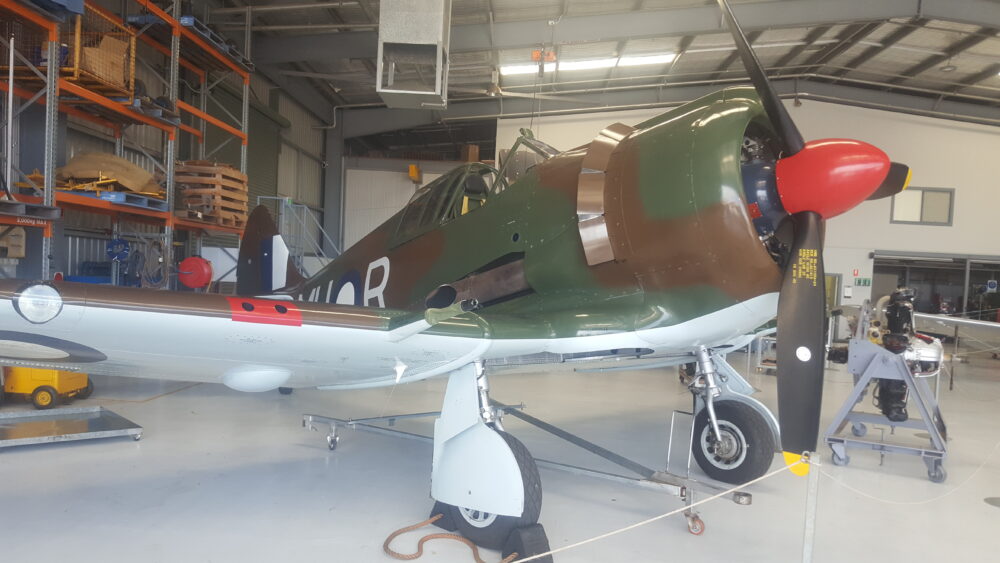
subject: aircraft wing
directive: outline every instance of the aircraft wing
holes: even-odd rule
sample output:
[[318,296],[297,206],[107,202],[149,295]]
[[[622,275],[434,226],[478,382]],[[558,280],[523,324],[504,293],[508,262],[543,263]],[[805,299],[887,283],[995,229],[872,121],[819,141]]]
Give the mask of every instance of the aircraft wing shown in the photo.
[[996,351],[1000,337],[1000,323],[945,315],[918,313],[914,313],[916,328],[921,331],[943,334],[950,334],[957,329],[958,335],[967,344],[977,343],[978,347]]
[[936,314],[919,313],[915,312],[913,315],[916,320],[924,322],[921,324],[929,324],[936,325],[940,327],[960,327],[984,329],[990,331],[997,331],[1000,335],[1000,323],[967,318]]
[[19,366],[190,381],[221,382],[240,391],[264,391],[278,386],[343,388],[377,386],[426,378],[454,369],[478,358],[490,343],[475,315],[430,317],[414,312],[340,305],[112,287],[73,283],[25,282],[21,280],[0,280],[0,365]]

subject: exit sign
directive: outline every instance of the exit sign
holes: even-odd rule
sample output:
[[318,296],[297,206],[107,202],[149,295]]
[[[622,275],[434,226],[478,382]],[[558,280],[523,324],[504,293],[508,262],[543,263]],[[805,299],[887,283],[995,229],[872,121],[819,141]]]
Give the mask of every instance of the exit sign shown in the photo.
[[867,287],[872,285],[872,278],[862,278],[854,278],[854,286],[863,287]]

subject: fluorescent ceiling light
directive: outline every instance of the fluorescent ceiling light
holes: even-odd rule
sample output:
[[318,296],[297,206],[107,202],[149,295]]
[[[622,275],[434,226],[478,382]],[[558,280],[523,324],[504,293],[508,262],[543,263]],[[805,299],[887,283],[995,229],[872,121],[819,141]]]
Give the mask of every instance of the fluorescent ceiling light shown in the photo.
[[[528,74],[532,74],[538,72],[538,64],[528,64],[524,65],[508,65],[500,67],[500,74],[505,76],[509,75]],[[556,67],[556,63],[546,63],[544,66],[544,72],[550,72],[555,71]]]
[[609,68],[616,66],[618,59],[616,58],[611,58],[607,59],[600,59],[569,61],[563,61],[559,62],[559,70],[562,71],[583,70]]
[[666,64],[671,62],[676,58],[676,54],[672,53],[642,56],[637,56],[621,57],[618,62],[618,66],[635,66],[653,64]]
[[[563,71],[586,70],[609,68],[620,66],[635,66],[671,63],[677,56],[673,53],[659,54],[613,58],[566,61],[558,62],[558,70]],[[538,69],[538,64],[526,64],[522,65],[508,65],[500,67],[500,74],[505,76],[536,73]],[[544,64],[544,72],[556,71],[557,63],[552,62]]]

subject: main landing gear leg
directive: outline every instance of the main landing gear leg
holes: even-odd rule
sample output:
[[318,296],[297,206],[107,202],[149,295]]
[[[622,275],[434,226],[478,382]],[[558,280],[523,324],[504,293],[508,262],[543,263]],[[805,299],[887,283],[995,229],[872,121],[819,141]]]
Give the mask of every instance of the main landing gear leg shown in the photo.
[[693,455],[699,466],[709,477],[726,483],[741,484],[763,475],[771,465],[778,440],[778,426],[774,415],[760,402],[749,396],[754,390],[726,361],[723,356],[702,346],[696,353],[697,371],[689,386],[694,398],[695,417],[692,440]]
[[535,462],[523,444],[503,430],[500,411],[490,404],[488,383],[481,361],[459,368],[450,375],[440,417],[435,421],[431,495],[437,501],[434,512],[445,514],[441,527],[452,528],[478,545],[490,549],[503,549],[511,543],[524,543],[525,533],[537,534],[541,527],[536,524],[540,513],[542,494],[540,479]]

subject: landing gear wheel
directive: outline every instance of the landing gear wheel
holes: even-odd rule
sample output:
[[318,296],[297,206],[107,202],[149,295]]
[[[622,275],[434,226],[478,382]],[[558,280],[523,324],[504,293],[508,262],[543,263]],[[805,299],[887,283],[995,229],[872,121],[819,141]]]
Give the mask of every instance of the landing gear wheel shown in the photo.
[[928,470],[928,477],[932,482],[937,483],[943,483],[947,477],[947,473],[940,461],[934,463],[932,468]]
[[853,423],[851,429],[852,434],[857,437],[862,437],[866,435],[867,431],[867,426],[862,423]]
[[688,528],[689,532],[694,535],[702,535],[705,530],[705,525],[703,521],[698,515],[687,516],[687,520]]
[[326,436],[327,441],[329,450],[334,451],[337,447],[339,443],[340,437],[338,434],[330,434]]
[[850,457],[846,455],[842,456],[835,451],[832,451],[832,463],[837,466],[844,466],[848,465],[850,461]]
[[288,395],[292,394],[293,390],[293,388],[287,387],[278,387],[278,390],[280,394],[284,395]]
[[692,447],[694,456],[701,469],[712,479],[731,484],[742,484],[761,476],[767,471],[773,461],[775,449],[774,437],[764,417],[750,406],[736,401],[717,401],[714,406],[722,439],[717,442],[706,409],[702,409],[697,415],[695,421]]
[[518,440],[505,432],[497,431],[511,449],[521,473],[524,490],[524,508],[521,517],[503,516],[466,508],[448,505],[458,533],[482,548],[500,550],[513,530],[537,523],[540,513],[542,498],[542,488],[536,464],[525,446]]
[[50,409],[56,405],[58,398],[56,391],[52,387],[46,386],[42,386],[34,390],[32,397],[32,402],[36,409],[44,410],[46,409]]
[[77,393],[76,398],[81,399],[85,399],[89,398],[92,394],[94,390],[94,386],[92,381],[88,377],[88,382],[85,388]]

